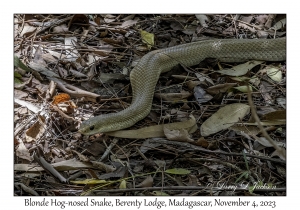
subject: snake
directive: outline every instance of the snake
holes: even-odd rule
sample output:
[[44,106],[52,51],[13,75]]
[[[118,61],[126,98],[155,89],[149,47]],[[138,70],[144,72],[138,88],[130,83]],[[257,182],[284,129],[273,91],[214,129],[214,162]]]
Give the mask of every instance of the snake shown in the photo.
[[286,61],[286,37],[273,39],[212,39],[184,44],[162,49],[151,51],[144,55],[130,73],[130,81],[132,89],[132,100],[130,106],[119,112],[100,115],[93,117],[82,122],[79,128],[79,132],[85,135],[91,135],[99,133],[107,133],[124,129],[130,127],[147,116],[151,110],[153,97],[156,85],[161,73],[167,72],[175,66],[179,64],[188,67],[196,65],[207,58],[214,58],[221,62],[242,62],[251,60],[272,61]]

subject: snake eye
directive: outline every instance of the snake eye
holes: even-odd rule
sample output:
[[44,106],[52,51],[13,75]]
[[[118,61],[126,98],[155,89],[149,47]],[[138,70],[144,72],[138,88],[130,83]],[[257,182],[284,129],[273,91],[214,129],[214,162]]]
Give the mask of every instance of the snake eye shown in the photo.
[[91,132],[93,130],[94,130],[94,125],[90,127]]

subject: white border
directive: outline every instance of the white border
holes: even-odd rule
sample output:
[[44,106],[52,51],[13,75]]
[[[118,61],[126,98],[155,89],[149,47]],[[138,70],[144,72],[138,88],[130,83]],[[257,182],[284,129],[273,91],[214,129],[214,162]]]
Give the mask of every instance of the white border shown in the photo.
[[[281,209],[293,206],[298,206],[298,199],[299,183],[296,178],[299,173],[299,161],[298,133],[299,127],[297,122],[298,112],[300,105],[298,101],[300,88],[296,84],[300,84],[299,53],[299,7],[295,1],[284,1],[268,0],[260,1],[256,0],[248,1],[234,0],[226,1],[222,0],[206,1],[164,1],[160,0],[138,1],[119,0],[109,1],[96,1],[92,0],[86,1],[58,1],[54,0],[50,1],[26,1],[15,0],[2,6],[2,15],[0,39],[2,44],[0,52],[1,54],[1,78],[0,87],[2,99],[0,110],[1,146],[2,148],[0,161],[1,168],[1,203],[3,207],[15,208],[24,207],[24,197],[14,197],[13,194],[13,125],[13,81],[13,13],[79,13],[111,13],[115,14],[124,13],[130,14],[131,13],[169,13],[173,14],[180,13],[224,13],[228,14],[245,13],[287,13],[287,25],[288,29],[287,38],[287,48],[288,78],[287,86],[288,90],[287,99],[288,106],[287,111],[288,128],[287,152],[288,161],[287,168],[288,175],[287,184],[287,197],[240,197],[244,200],[258,201],[263,200],[276,200],[277,204],[277,208]],[[61,200],[83,200],[86,198],[72,197],[51,197]],[[191,197],[192,200],[212,200],[220,197]],[[238,197],[221,197],[222,200],[236,200]],[[138,197],[118,197],[124,200],[132,200]],[[117,199],[113,197],[106,198],[112,200]],[[102,207],[100,209],[110,209]],[[153,199],[148,196],[147,199]]]

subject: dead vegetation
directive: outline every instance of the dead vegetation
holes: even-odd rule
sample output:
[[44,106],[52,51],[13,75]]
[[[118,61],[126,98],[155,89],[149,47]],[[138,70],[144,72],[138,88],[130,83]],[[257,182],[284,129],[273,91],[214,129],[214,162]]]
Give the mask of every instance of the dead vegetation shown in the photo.
[[[286,62],[272,62],[252,61],[240,64],[221,63],[216,60],[209,59],[193,67],[179,66],[161,76],[157,85],[151,112],[146,118],[138,122],[128,131],[122,131],[112,135],[99,134],[91,136],[84,136],[77,132],[82,121],[94,116],[111,112],[117,112],[129,106],[131,99],[131,91],[129,79],[130,70],[134,67],[141,57],[150,51],[211,38],[236,38],[240,39],[285,37],[285,15],[102,15],[30,15],[16,14],[14,18],[15,87],[14,96],[14,133],[15,151],[14,155],[15,195],[112,195],[252,195],[286,195],[286,175],[285,151],[286,143]],[[229,187],[236,186],[235,190]]]

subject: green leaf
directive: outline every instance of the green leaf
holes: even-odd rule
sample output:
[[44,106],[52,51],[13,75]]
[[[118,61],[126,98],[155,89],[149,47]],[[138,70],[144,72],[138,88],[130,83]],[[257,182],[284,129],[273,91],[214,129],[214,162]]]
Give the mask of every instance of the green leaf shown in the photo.
[[22,74],[21,76],[18,72],[14,72],[14,77],[17,78],[22,78]]
[[170,196],[170,195],[164,192],[160,191],[153,191],[152,193],[157,196]]
[[28,72],[32,72],[33,71],[24,64],[23,63],[15,54],[14,56],[14,66],[18,67]]
[[14,79],[14,83],[17,84],[22,84],[22,81],[15,77]]
[[84,179],[86,180],[72,181],[71,182],[71,183],[76,184],[98,184],[109,183],[105,180],[91,179]]
[[242,153],[243,151],[243,155],[245,162],[247,170],[249,171],[249,167],[247,158],[245,153],[243,149]]
[[169,169],[165,171],[166,173],[173,174],[182,175],[186,175],[191,173],[191,171],[181,168],[172,168],[174,169]]
[[255,186],[249,186],[249,192],[252,193],[253,193],[253,192],[255,188]]
[[119,189],[126,189],[126,180],[122,180],[120,184]]
[[[241,91],[239,92],[247,93],[248,91],[248,90],[247,86],[240,86],[238,87],[232,87],[235,89]],[[250,91],[252,92],[252,88],[253,87],[249,86]]]
[[247,178],[249,174],[248,171],[244,171],[246,172],[243,172],[235,182],[235,183],[239,182],[239,179],[240,181],[243,177]]
[[143,42],[147,44],[148,49],[151,49],[152,46],[154,46],[154,34],[150,33],[146,32],[148,31],[141,30],[140,32],[141,36]]

